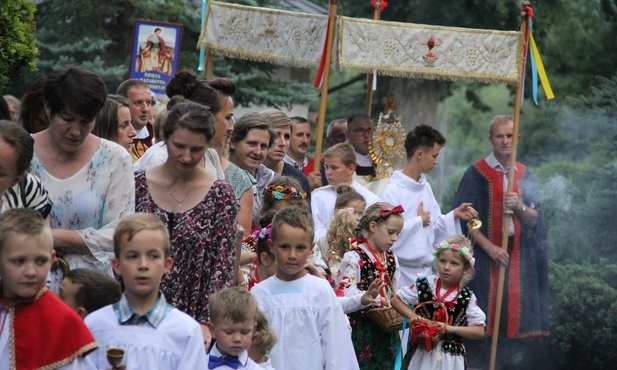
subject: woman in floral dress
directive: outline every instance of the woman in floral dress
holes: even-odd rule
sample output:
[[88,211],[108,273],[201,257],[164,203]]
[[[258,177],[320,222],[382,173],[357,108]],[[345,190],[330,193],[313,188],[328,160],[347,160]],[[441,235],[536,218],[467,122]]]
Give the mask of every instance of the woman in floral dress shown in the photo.
[[[30,168],[31,173],[40,179],[46,189],[53,204],[50,217],[55,249],[71,268],[88,268],[101,270],[112,275],[111,262],[113,256],[112,239],[115,227],[121,218],[134,212],[134,181],[131,157],[125,149],[114,143],[91,134],[95,123],[95,117],[103,106],[107,95],[105,84],[98,75],[82,67],[70,67],[55,70],[46,78],[43,89],[45,114],[49,123],[48,128],[33,135],[34,143],[34,153]],[[61,270],[52,270],[48,284],[57,293],[62,277]]]
[[153,213],[167,225],[171,240],[171,253],[174,263],[170,271],[163,279],[161,289],[169,303],[190,315],[201,324],[206,344],[210,342],[210,334],[205,324],[209,321],[208,297],[216,291],[231,285],[233,281],[238,206],[234,192],[228,183],[203,169],[199,164],[214,133],[213,118],[207,107],[197,103],[187,102],[172,107],[164,127],[164,135],[169,156],[164,164],[136,173],[136,211]]

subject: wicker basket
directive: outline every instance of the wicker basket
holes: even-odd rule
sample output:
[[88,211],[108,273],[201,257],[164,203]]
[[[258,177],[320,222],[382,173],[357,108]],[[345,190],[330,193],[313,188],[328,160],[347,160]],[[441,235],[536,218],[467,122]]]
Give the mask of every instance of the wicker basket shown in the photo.
[[[391,333],[392,332],[396,332],[402,329],[403,317],[393,308],[392,308],[384,287],[384,293],[383,297],[385,301],[385,307],[373,308],[365,311],[365,315],[374,321],[383,331]],[[391,281],[388,280],[393,293],[396,291]]]
[[[432,319],[421,318],[415,321],[411,327],[412,335],[412,342],[416,344],[418,347],[426,349],[428,351],[432,350],[445,333],[445,326],[442,325],[449,322],[448,311],[444,303],[440,302],[429,301],[418,304],[414,310],[415,313],[418,314],[419,309],[427,305],[437,305],[440,307],[433,311]],[[440,308],[445,314],[445,322],[436,321],[436,313]],[[428,342],[426,336],[427,330],[434,332],[430,337]]]
[[402,316],[390,306],[385,307],[369,309],[364,314],[371,319],[384,331],[389,333],[394,332],[401,330],[402,326]]

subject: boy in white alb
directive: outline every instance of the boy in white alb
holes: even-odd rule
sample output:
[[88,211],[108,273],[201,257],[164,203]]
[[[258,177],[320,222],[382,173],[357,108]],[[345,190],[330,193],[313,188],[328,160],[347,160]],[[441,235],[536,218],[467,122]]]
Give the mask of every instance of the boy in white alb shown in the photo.
[[443,215],[425,175],[429,173],[437,163],[437,157],[446,140],[440,132],[430,126],[421,125],[414,128],[407,136],[405,142],[405,147],[407,155],[407,163],[402,171],[395,171],[381,194],[383,200],[392,204],[401,204],[405,210],[403,214],[405,225],[395,244],[391,248],[398,258],[401,269],[401,277],[400,286],[409,286],[415,283],[417,274],[425,276],[431,273],[431,264],[433,260],[432,250],[436,241],[442,240],[451,235],[460,234],[461,230],[459,219],[467,221],[478,216],[477,212],[471,207],[471,203],[464,203],[447,214]]
[[251,345],[253,335],[256,325],[256,318],[258,311],[256,299],[243,287],[230,287],[218,291],[209,297],[209,308],[211,321],[207,324],[215,342],[208,357],[208,369],[226,370],[230,369],[245,370],[262,370],[259,365],[249,358],[248,350]]
[[205,349],[200,325],[191,317],[167,304],[163,295],[159,290],[161,279],[171,266],[170,243],[166,227],[151,214],[137,213],[121,220],[116,229],[113,240],[115,257],[111,263],[115,272],[122,277],[125,285],[125,292],[119,302],[96,311],[86,317],[85,322],[99,345],[99,349],[91,355],[91,359],[97,369],[106,369],[110,367],[106,357],[106,350],[110,347],[121,347],[125,352],[122,364],[126,366],[126,370],[149,369],[206,369],[207,363]]
[[379,197],[353,179],[356,166],[356,157],[353,147],[348,143],[339,143],[325,151],[323,155],[324,160],[325,172],[329,185],[314,190],[311,194],[311,207],[315,228],[314,242],[316,242],[326,235],[330,223],[334,215],[335,202],[337,197],[337,187],[342,184],[346,183],[351,185],[351,187],[364,197],[367,207],[375,203],[381,201]]
[[304,268],[312,248],[313,226],[311,216],[306,209],[295,207],[287,207],[278,212],[273,219],[269,244],[276,258],[278,269],[276,274],[256,285],[251,291],[257,299],[260,309],[266,316],[279,341],[269,355],[274,369],[297,370],[352,370],[359,369],[346,319],[341,306],[327,280],[310,275]]

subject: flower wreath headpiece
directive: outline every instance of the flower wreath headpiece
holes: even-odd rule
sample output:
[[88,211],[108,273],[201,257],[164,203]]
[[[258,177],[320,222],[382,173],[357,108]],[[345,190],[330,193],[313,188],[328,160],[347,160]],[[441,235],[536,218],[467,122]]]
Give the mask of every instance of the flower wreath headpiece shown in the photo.
[[449,244],[447,241],[443,241],[440,243],[434,245],[433,252],[434,256],[436,259],[440,252],[446,249],[451,249],[458,252],[462,257],[469,261],[470,264],[473,268],[475,264],[475,259],[472,254],[470,248],[466,246],[462,246],[456,243]]
[[279,200],[284,200],[299,199],[297,200],[305,199],[308,195],[304,192],[298,192],[296,188],[290,186],[272,185],[268,185],[264,190],[264,195]]
[[271,231],[271,225],[270,223],[267,227],[263,227],[260,229],[255,231],[253,235],[253,236],[255,240],[260,239],[267,239],[270,237]]

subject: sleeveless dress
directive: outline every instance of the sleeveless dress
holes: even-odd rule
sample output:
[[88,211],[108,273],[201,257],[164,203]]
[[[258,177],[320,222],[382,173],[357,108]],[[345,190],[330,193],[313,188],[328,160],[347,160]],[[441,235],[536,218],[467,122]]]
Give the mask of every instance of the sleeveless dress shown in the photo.
[[164,211],[154,202],[149,191],[145,172],[137,172],[136,177],[136,212],[152,213],[166,225],[169,231],[171,242],[171,256],[174,261],[172,268],[163,278],[160,288],[170,304],[191,316],[204,325],[209,319],[208,301],[210,295],[223,288],[231,286],[233,281],[238,208],[235,194],[229,184],[223,180],[216,180],[204,199],[192,209],[180,213]]

